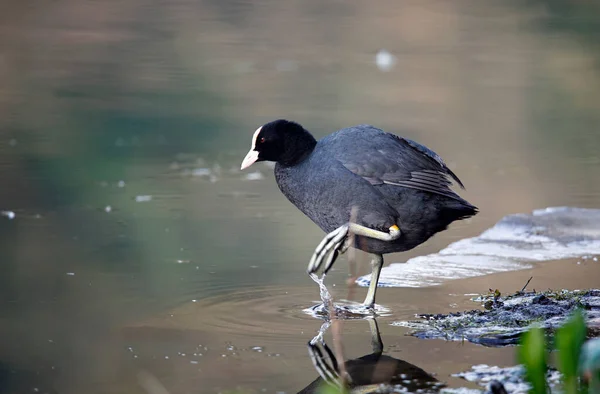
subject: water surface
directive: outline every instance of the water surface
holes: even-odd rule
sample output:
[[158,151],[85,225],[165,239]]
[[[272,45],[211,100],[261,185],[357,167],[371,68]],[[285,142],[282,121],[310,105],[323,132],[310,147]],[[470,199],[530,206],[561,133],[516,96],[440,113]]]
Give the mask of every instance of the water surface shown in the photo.
[[[309,257],[324,234],[280,195],[268,165],[256,165],[250,173],[237,170],[255,128],[279,116],[299,121],[319,137],[351,124],[370,123],[423,143],[440,154],[468,188],[461,194],[482,210],[474,219],[458,223],[412,252],[385,257],[388,264],[435,252],[460,239],[477,236],[506,215],[552,206],[598,207],[600,166],[598,41],[600,11],[589,2],[559,6],[553,1],[513,1],[500,3],[419,1],[352,4],[297,1],[169,2],[60,0],[30,4],[11,2],[0,18],[0,82],[0,211],[13,213],[0,215],[0,373],[8,370],[2,392],[54,389],[58,392],[147,392],[150,375],[171,393],[218,392],[240,388],[252,392],[296,392],[316,378],[305,347],[322,323],[301,311],[318,301],[318,287],[304,274]],[[598,262],[569,259],[535,264],[525,270],[447,282],[437,287],[379,289],[379,302],[393,313],[380,321],[385,351],[431,372],[454,386],[464,383],[448,376],[478,363],[512,365],[512,349],[489,350],[473,345],[417,340],[389,323],[415,314],[473,307],[466,295],[494,288],[514,292],[533,274],[533,288],[583,288],[596,285]],[[369,352],[368,324],[363,321],[344,322],[344,343],[349,358]],[[348,266],[343,258],[328,278],[334,297],[361,300],[365,289],[347,286]],[[390,67],[375,62],[382,49],[394,56]],[[358,254],[358,274],[365,273],[365,256]]]

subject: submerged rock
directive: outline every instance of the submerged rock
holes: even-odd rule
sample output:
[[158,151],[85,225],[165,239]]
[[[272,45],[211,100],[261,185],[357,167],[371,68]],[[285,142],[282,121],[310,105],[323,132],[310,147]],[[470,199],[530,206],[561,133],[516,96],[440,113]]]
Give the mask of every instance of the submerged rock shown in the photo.
[[392,325],[414,328],[410,335],[425,339],[436,338],[457,341],[465,340],[486,346],[503,346],[517,344],[521,333],[527,330],[533,324],[552,330],[561,324],[575,309],[580,308],[585,312],[588,325],[588,335],[591,337],[600,335],[600,290],[593,289],[584,291],[555,291],[519,293],[503,297],[497,292],[477,298],[473,301],[479,302],[485,309],[446,314],[422,314],[417,316],[422,320],[404,321],[394,322]]

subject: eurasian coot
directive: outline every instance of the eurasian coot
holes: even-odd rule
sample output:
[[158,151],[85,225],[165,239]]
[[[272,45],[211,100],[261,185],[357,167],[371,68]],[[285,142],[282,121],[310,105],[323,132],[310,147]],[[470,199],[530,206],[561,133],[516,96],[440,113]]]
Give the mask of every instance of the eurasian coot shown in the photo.
[[259,127],[253,135],[251,148],[241,164],[242,170],[259,161],[276,161],[274,172],[277,184],[284,195],[327,234],[315,251],[309,263],[308,273],[315,273],[322,265],[324,274],[331,268],[337,256],[350,246],[360,249],[373,255],[371,280],[364,306],[373,307],[384,254],[409,250],[424,242],[436,233],[445,229],[453,221],[470,217],[477,213],[477,208],[457,195],[450,187],[454,181],[464,188],[461,182],[436,153],[413,141],[383,131],[370,125],[360,125],[339,130],[318,141],[298,123],[280,119]]

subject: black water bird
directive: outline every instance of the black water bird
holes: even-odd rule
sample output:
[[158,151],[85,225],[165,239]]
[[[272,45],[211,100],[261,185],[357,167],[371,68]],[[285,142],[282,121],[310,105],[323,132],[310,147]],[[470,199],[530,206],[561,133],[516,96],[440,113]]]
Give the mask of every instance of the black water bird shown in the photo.
[[274,172],[277,184],[284,195],[327,234],[315,251],[309,263],[308,274],[314,273],[322,267],[325,274],[331,267],[339,254],[349,247],[355,247],[373,255],[371,281],[364,305],[372,308],[375,304],[375,295],[383,260],[383,254],[410,250],[446,228],[451,222],[475,215],[478,209],[459,196],[450,188],[453,182],[464,188],[461,182],[436,153],[426,147],[411,140],[389,133],[370,125],[360,125],[339,130],[318,141],[298,123],[280,119],[259,127],[252,137],[251,148],[241,164],[242,170],[259,161],[276,161]]

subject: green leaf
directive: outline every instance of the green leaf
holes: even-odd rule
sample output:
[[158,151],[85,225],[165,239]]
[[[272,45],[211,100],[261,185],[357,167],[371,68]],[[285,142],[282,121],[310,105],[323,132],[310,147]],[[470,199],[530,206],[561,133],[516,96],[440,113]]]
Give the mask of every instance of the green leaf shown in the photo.
[[519,362],[523,364],[525,368],[525,377],[532,387],[531,393],[536,394],[546,394],[546,382],[547,360],[547,356],[544,332],[541,328],[535,327],[524,333],[521,338],[521,345],[518,349],[518,356]]
[[557,365],[560,372],[562,373],[565,393],[570,394],[576,394],[578,391],[578,366],[580,358],[581,349],[586,337],[586,327],[583,314],[578,310],[573,315],[564,325],[557,329],[555,337],[555,345],[558,352],[557,357]]

